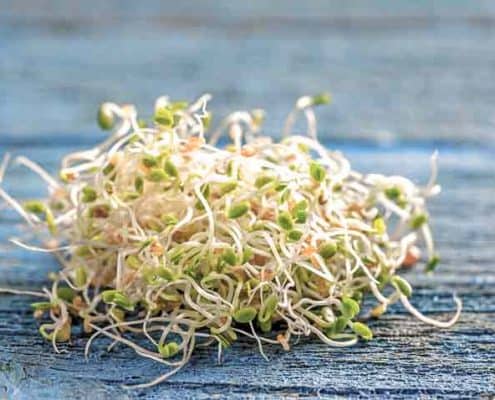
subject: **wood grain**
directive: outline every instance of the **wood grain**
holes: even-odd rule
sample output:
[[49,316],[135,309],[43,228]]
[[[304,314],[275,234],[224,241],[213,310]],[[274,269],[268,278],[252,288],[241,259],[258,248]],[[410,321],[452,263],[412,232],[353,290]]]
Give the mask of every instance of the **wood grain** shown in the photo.
[[[124,391],[120,385],[146,381],[163,372],[162,368],[120,346],[111,353],[105,352],[106,340],[99,342],[87,362],[82,355],[86,337],[77,332],[66,354],[55,355],[50,345],[38,336],[37,327],[29,308],[30,299],[0,294],[0,397],[3,389],[9,398],[22,399],[45,398],[77,399],[154,398],[240,398],[373,397],[401,398],[436,397],[452,398],[485,397],[495,394],[495,283],[494,247],[495,243],[495,177],[491,151],[483,148],[441,148],[440,180],[445,192],[431,204],[435,235],[444,262],[433,276],[426,276],[417,268],[408,274],[415,289],[413,303],[428,315],[446,319],[453,310],[452,292],[456,292],[464,301],[464,311],[458,324],[450,330],[435,329],[416,321],[397,305],[382,319],[371,324],[377,339],[346,349],[330,348],[311,338],[304,338],[288,353],[268,345],[266,351],[271,360],[268,364],[261,358],[252,342],[242,340],[227,351],[222,364],[217,364],[215,348],[196,351],[189,366],[160,386],[144,391]],[[58,267],[50,257],[30,254],[7,244],[7,237],[23,233],[17,217],[7,209],[0,212],[0,287],[37,288],[47,283],[46,273]],[[346,153],[357,170],[405,174],[420,183],[428,176],[428,159],[431,149],[419,146],[383,148],[342,143],[340,149]],[[20,168],[11,171],[5,186],[18,197],[27,198],[36,196],[42,188],[31,174]],[[53,172],[60,157],[70,147],[46,147],[18,148],[4,145],[0,151],[10,150],[15,154],[27,154]]]
[[[164,94],[180,99],[190,99],[206,91],[213,93],[214,118],[238,108],[262,107],[268,111],[268,132],[278,132],[289,109],[299,95],[329,90],[335,99],[332,107],[318,112],[323,134],[329,137],[358,138],[382,142],[409,139],[486,143],[495,144],[493,110],[495,98],[495,28],[495,2],[483,0],[456,1],[362,0],[320,0],[232,1],[228,0],[146,1],[106,1],[6,0],[8,6],[0,7],[0,135],[18,143],[40,141],[40,133],[66,142],[68,133],[95,138],[98,133],[94,120],[97,104],[109,100],[137,104],[140,110],[149,110],[155,97]],[[36,118],[26,118],[27,110],[35,110]]]

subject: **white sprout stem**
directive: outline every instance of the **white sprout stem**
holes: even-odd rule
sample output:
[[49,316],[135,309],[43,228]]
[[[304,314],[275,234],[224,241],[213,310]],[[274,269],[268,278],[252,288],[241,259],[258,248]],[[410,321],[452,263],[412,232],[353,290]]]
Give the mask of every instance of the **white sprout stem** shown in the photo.
[[36,297],[49,298],[49,297],[46,293],[31,291],[23,290],[19,290],[7,288],[0,288],[0,293],[10,294],[19,295],[24,295]]
[[460,316],[462,308],[462,301],[456,296],[454,296],[454,301],[456,305],[456,311],[454,315],[450,320],[446,321],[440,321],[430,318],[426,316],[420,312],[411,304],[406,296],[400,295],[400,300],[406,309],[414,316],[418,319],[427,324],[440,328],[449,328],[453,326],[458,320]]
[[24,210],[22,206],[0,187],[0,197],[2,197],[6,203],[10,205],[19,215],[23,217],[28,224],[32,227],[35,227],[35,223],[32,219],[37,217],[29,215],[25,210]]
[[60,184],[54,179],[40,166],[36,163],[30,160],[23,156],[18,156],[15,161],[20,164],[25,166],[40,176],[52,189],[56,189],[60,187]]
[[3,158],[1,163],[0,164],[0,185],[2,182],[4,177],[11,158],[11,157],[10,153],[6,153]]

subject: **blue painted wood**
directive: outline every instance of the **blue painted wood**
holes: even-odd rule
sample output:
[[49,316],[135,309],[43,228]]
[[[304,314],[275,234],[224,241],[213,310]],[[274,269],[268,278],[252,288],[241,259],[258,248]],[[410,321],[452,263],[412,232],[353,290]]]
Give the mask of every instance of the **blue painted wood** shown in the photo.
[[[147,381],[164,370],[120,346],[107,355],[103,339],[86,362],[83,357],[84,336],[76,334],[65,355],[54,355],[50,345],[40,338],[26,298],[0,294],[0,398],[18,399],[251,398],[379,397],[396,398],[439,397],[449,398],[488,397],[495,394],[495,177],[495,131],[493,113],[495,98],[495,3],[483,0],[426,2],[317,0],[310,2],[280,0],[266,1],[191,0],[186,2],[94,0],[80,2],[45,0],[9,0],[0,6],[0,155],[6,151],[29,156],[53,172],[63,153],[92,144],[101,137],[94,124],[95,106],[106,99],[137,103],[141,110],[149,110],[152,98],[165,92],[177,98],[190,98],[209,90],[216,96],[212,105],[220,116],[235,107],[265,107],[269,113],[268,132],[276,134],[292,102],[297,96],[330,88],[336,100],[332,108],[318,111],[322,135],[327,145],[344,150],[357,170],[404,174],[420,182],[426,178],[429,152],[439,146],[443,194],[431,204],[435,234],[444,263],[432,278],[415,269],[408,275],[415,288],[413,303],[426,313],[440,318],[453,311],[450,293],[455,290],[463,299],[465,308],[459,323],[451,330],[438,330],[416,322],[398,306],[372,326],[377,339],[349,349],[332,349],[312,339],[304,339],[287,354],[278,348],[266,347],[270,363],[263,361],[250,341],[237,342],[226,354],[222,365],[217,364],[215,349],[198,349],[188,367],[157,388],[127,393],[120,385]],[[36,289],[47,284],[46,274],[58,265],[48,256],[28,254],[7,244],[7,238],[25,232],[14,213],[0,208],[0,286]],[[4,186],[19,198],[37,197],[44,188],[31,173],[14,168]]]
[[[362,0],[319,0],[308,2],[298,0],[254,1],[202,0],[174,1],[87,0],[83,2],[47,0],[4,0],[0,9],[0,136],[8,136],[19,143],[37,138],[40,133],[53,135],[64,140],[67,133],[88,135],[97,131],[94,121],[96,105],[105,100],[136,103],[144,111],[149,110],[155,97],[164,93],[179,98],[191,98],[204,91],[211,91],[215,96],[213,103],[217,116],[236,108],[264,107],[269,112],[268,125],[270,132],[278,130],[293,101],[302,94],[330,90],[336,99],[331,109],[319,111],[323,133],[333,137],[374,139],[380,141],[409,138],[437,138],[494,144],[493,104],[495,100],[495,29],[495,2],[483,0],[456,1]],[[28,111],[35,110],[36,118],[25,118]]]
[[[488,396],[495,393],[495,268],[494,264],[495,224],[495,178],[491,152],[484,149],[445,148],[441,153],[440,164],[441,168],[440,181],[444,188],[443,194],[432,203],[431,211],[439,250],[444,263],[433,277],[423,275],[420,270],[412,270],[409,277],[415,288],[413,303],[427,314],[442,318],[454,310],[450,294],[455,290],[464,301],[464,312],[458,324],[450,330],[439,330],[417,322],[396,304],[383,319],[372,324],[376,339],[345,350],[330,348],[313,339],[304,339],[287,353],[278,348],[267,346],[269,364],[261,358],[253,342],[242,340],[227,351],[222,364],[217,364],[215,349],[197,349],[189,366],[165,383],[149,390],[127,392],[120,385],[149,380],[164,370],[151,361],[139,358],[130,350],[120,347],[108,354],[105,349],[107,341],[99,341],[87,362],[82,355],[86,337],[76,333],[72,343],[64,346],[68,353],[55,355],[50,345],[38,336],[36,323],[29,309],[30,299],[0,294],[0,392],[5,389],[11,398],[22,399],[151,398],[218,398],[222,399],[299,397],[370,396],[402,398],[424,396],[452,398]],[[58,265],[48,256],[30,254],[5,243],[10,235],[23,233],[18,218],[4,209],[0,214],[0,286],[35,288],[47,284],[46,274]],[[341,146],[358,170],[401,173],[421,182],[428,175],[429,147],[362,147],[349,143]],[[19,148],[0,145],[0,151],[11,150],[15,154],[26,153],[53,172],[59,158],[68,148],[47,147]],[[31,173],[19,168],[13,170],[6,184],[9,190],[22,198],[35,197],[40,187]]]

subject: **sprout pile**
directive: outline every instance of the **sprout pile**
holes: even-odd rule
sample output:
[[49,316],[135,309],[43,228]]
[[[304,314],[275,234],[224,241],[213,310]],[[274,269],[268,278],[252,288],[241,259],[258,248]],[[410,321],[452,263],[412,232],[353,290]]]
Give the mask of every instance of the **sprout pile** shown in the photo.
[[[459,317],[462,302],[454,296],[458,310],[450,321],[440,322],[423,315],[410,304],[411,285],[397,273],[401,268],[414,265],[420,258],[419,243],[428,254],[426,270],[432,272],[438,261],[428,223],[425,199],[440,192],[436,181],[436,154],[432,158],[432,176],[426,185],[420,188],[404,177],[356,173],[341,153],[325,149],[316,139],[316,122],[313,106],[329,102],[328,94],[301,97],[287,119],[280,142],[262,134],[263,110],[236,112],[224,119],[215,130],[209,131],[211,115],[206,110],[209,94],[191,103],[173,102],[163,96],[156,101],[153,118],[147,122],[138,119],[134,106],[104,103],[97,114],[100,127],[114,131],[107,140],[89,150],[72,153],[63,158],[58,179],[53,178],[38,165],[22,156],[17,161],[35,172],[47,183],[49,197],[20,203],[0,188],[0,196],[24,218],[31,230],[42,237],[43,247],[12,239],[15,244],[31,250],[54,253],[63,268],[50,276],[52,287],[37,293],[5,289],[1,291],[39,296],[43,300],[32,304],[35,316],[41,320],[39,331],[59,351],[56,343],[70,340],[72,326],[79,323],[88,335],[86,355],[96,337],[106,336],[115,344],[126,344],[138,354],[169,366],[167,373],[137,387],[151,386],[168,378],[188,362],[196,346],[217,344],[219,355],[242,335],[251,338],[263,355],[263,344],[277,344],[288,350],[296,337],[314,335],[329,346],[349,346],[372,337],[372,331],[363,321],[384,314],[390,305],[400,301],[409,312],[422,321],[438,327],[450,327]],[[307,121],[307,135],[292,135],[293,126],[301,114]],[[374,303],[366,315],[361,310],[364,297]],[[231,141],[223,147],[215,145],[225,132]],[[8,155],[0,168],[0,185],[9,163]]]

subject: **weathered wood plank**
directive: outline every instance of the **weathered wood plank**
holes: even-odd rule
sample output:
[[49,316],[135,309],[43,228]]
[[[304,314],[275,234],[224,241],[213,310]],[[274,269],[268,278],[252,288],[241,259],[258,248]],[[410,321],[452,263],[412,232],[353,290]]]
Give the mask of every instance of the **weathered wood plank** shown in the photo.
[[[312,339],[304,339],[288,353],[271,346],[265,350],[272,361],[265,363],[251,342],[243,340],[226,351],[223,364],[217,365],[215,349],[199,349],[188,368],[157,388],[139,392],[126,392],[119,386],[123,383],[136,383],[150,379],[163,370],[149,361],[136,357],[132,351],[119,347],[109,355],[105,351],[106,340],[98,342],[88,362],[83,359],[84,337],[77,334],[71,345],[67,345],[68,354],[55,355],[49,345],[37,335],[37,328],[29,310],[30,299],[14,296],[0,296],[0,385],[17,391],[18,398],[138,398],[175,398],[178,392],[183,398],[258,398],[336,396],[378,396],[399,398],[425,396],[453,398],[495,394],[495,307],[494,222],[495,198],[493,194],[495,183],[490,153],[482,149],[460,149],[442,151],[440,179],[445,191],[431,206],[438,246],[445,262],[434,276],[425,276],[418,269],[408,273],[415,288],[413,303],[429,315],[444,318],[453,310],[451,292],[455,290],[464,302],[464,312],[458,324],[452,330],[438,330],[417,322],[398,305],[391,308],[390,314],[372,324],[377,339],[349,349],[332,349]],[[20,220],[4,209],[0,214],[0,286],[35,288],[47,283],[46,273],[57,266],[49,256],[29,254],[4,243],[9,236],[21,232],[12,228]],[[344,145],[344,150],[359,170],[401,173],[418,181],[427,177],[429,149],[396,147],[385,149]],[[22,197],[36,196],[38,190],[33,175],[17,169],[7,187]],[[56,160],[67,148],[46,148],[21,149],[51,170],[56,169]],[[22,150],[13,148],[16,155]]]
[[[270,132],[278,129],[296,96],[328,89],[334,93],[335,102],[331,109],[319,112],[321,124],[332,137],[358,137],[384,141],[400,138],[445,139],[494,144],[492,117],[495,87],[492,77],[495,63],[494,2],[480,0],[427,2],[395,1],[318,1],[254,1],[244,2],[191,0],[186,2],[126,2],[126,7],[115,1],[86,0],[83,7],[70,2],[21,0],[8,2],[0,11],[0,78],[2,89],[0,112],[0,134],[18,142],[37,140],[42,135],[50,134],[63,141],[68,133],[85,135],[97,131],[94,121],[96,103],[106,100],[137,103],[141,110],[149,110],[153,96],[165,93],[178,98],[191,98],[203,91],[213,91],[216,116],[235,108],[265,107],[269,113],[268,125]],[[26,118],[26,110],[35,110],[36,118]]]

